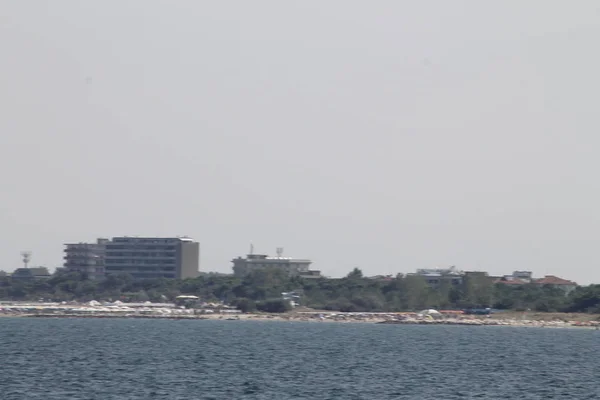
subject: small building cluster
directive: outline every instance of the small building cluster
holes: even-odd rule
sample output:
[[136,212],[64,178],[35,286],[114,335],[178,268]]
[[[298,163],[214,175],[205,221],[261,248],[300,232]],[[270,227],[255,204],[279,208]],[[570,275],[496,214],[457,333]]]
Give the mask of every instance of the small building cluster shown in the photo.
[[[57,268],[57,272],[74,272],[86,274],[90,279],[101,279],[110,274],[126,273],[137,279],[152,278],[182,279],[199,277],[200,252],[199,243],[188,237],[123,237],[99,238],[94,242],[68,243],[64,245],[64,262],[62,267]],[[321,278],[320,271],[310,269],[311,260],[282,256],[283,248],[277,248],[277,256],[269,256],[265,254],[254,254],[252,246],[249,255],[232,259],[234,276],[245,276],[253,271],[271,269],[283,270],[288,276],[300,276],[306,278]],[[48,279],[51,275],[45,267],[28,267],[32,252],[22,252],[25,268],[19,268],[10,275],[15,279]],[[1,271],[0,276],[9,275]]]
[[538,278],[536,279],[532,277],[532,272],[528,271],[516,271],[511,275],[507,275],[500,277],[492,277],[495,283],[514,286],[529,284],[534,284],[540,286],[549,286],[563,290],[567,294],[576,289],[578,285],[576,282],[557,277],[553,275],[547,275],[542,278]]
[[[90,279],[100,279],[109,274],[128,273],[135,279],[154,278],[184,279],[199,277],[200,251],[199,243],[188,237],[135,237],[122,236],[111,239],[101,238],[92,243],[68,243],[64,245],[64,264],[56,271],[85,273]],[[420,269],[406,275],[422,277],[431,288],[460,286],[466,277],[482,279],[490,279],[492,283],[497,284],[514,286],[530,284],[559,288],[568,294],[578,286],[575,282],[551,275],[535,279],[531,271],[515,271],[511,274],[500,276],[489,276],[486,272],[476,271],[462,271],[453,266],[447,268]],[[283,257],[283,248],[276,248],[276,256],[255,253],[252,245],[247,256],[234,258],[231,262],[234,276],[243,277],[257,270],[281,270],[289,277],[322,278],[321,271],[309,269],[313,261],[305,258]],[[9,275],[14,279],[47,279],[52,276],[46,267],[28,267],[31,257],[31,252],[22,252],[24,267],[16,269],[11,275],[0,270],[0,277]],[[387,282],[395,278],[391,275],[379,275],[368,278]]]
[[445,282],[454,286],[462,284],[465,277],[470,276],[479,276],[489,278],[494,284],[519,285],[532,284],[540,286],[549,286],[561,289],[566,293],[570,293],[578,286],[575,282],[551,275],[547,275],[542,278],[534,278],[531,271],[514,271],[511,275],[495,276],[489,276],[486,272],[474,271],[461,271],[453,267],[448,268],[428,269],[419,269],[414,273],[406,274],[409,276],[419,276],[425,279],[428,285],[434,288],[438,287]]

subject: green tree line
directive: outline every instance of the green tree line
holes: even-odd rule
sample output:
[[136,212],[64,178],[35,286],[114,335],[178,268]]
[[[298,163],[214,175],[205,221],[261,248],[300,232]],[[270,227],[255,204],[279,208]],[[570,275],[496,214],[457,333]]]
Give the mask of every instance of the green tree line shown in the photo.
[[208,302],[221,301],[232,304],[245,311],[261,310],[271,312],[281,312],[286,310],[281,301],[281,293],[294,291],[300,295],[300,305],[316,309],[351,312],[382,312],[414,311],[428,308],[445,309],[491,308],[507,310],[530,310],[550,312],[581,312],[600,313],[600,285],[581,286],[567,295],[560,289],[532,284],[518,285],[495,284],[484,274],[467,275],[460,284],[454,285],[443,281],[435,288],[430,287],[421,276],[399,274],[394,278],[385,280],[365,278],[359,269],[355,269],[342,279],[309,279],[287,276],[282,270],[258,270],[242,278],[228,275],[206,274],[194,279],[177,280],[167,279],[134,280],[129,274],[108,275],[104,280],[91,280],[82,273],[62,273],[53,275],[50,279],[29,281],[0,277],[0,300],[91,301],[172,301],[180,294],[195,295]]

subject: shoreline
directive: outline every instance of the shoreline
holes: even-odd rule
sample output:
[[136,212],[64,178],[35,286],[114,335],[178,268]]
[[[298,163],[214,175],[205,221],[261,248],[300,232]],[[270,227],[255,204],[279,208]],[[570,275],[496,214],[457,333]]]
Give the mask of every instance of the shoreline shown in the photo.
[[189,315],[166,315],[132,314],[121,315],[112,313],[84,314],[75,313],[71,314],[37,313],[28,313],[26,314],[0,314],[0,317],[61,319],[143,319],[166,320],[202,320],[225,321],[263,321],[286,322],[335,323],[365,323],[385,325],[471,326],[533,327],[540,328],[583,328],[600,330],[600,321],[589,321],[585,322],[557,320],[545,321],[541,319],[486,318],[467,318],[463,319],[451,318],[435,320],[415,319],[398,320],[381,315],[345,314],[333,314],[326,317],[311,315],[285,314],[278,315],[258,314],[241,314],[233,315],[211,314]]

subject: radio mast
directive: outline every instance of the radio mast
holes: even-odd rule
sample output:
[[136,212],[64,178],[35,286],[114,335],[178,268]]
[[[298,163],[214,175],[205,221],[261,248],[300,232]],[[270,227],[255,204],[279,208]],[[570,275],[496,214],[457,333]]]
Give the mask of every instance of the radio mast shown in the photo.
[[28,268],[28,265],[31,259],[32,252],[30,251],[22,251],[21,253],[22,259],[24,266],[24,268]]

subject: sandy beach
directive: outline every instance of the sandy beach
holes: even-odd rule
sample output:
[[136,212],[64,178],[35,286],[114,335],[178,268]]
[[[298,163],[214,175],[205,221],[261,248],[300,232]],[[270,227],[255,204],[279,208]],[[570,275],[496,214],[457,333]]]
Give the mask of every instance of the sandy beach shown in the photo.
[[53,318],[133,318],[183,320],[216,320],[239,321],[305,322],[320,323],[359,323],[441,325],[499,326],[554,328],[587,328],[600,329],[599,315],[589,314],[543,313],[523,312],[505,312],[484,316],[477,316],[456,314],[451,316],[441,315],[436,318],[413,313],[348,313],[308,310],[291,312],[283,314],[272,314],[258,313],[246,314],[229,312],[225,313],[199,313],[192,310],[171,310],[167,312],[163,310],[127,310],[131,312],[106,311],[101,309],[94,311],[89,308],[81,308],[79,313],[76,308],[49,311],[42,309],[17,311],[6,308],[0,312],[0,317]]

